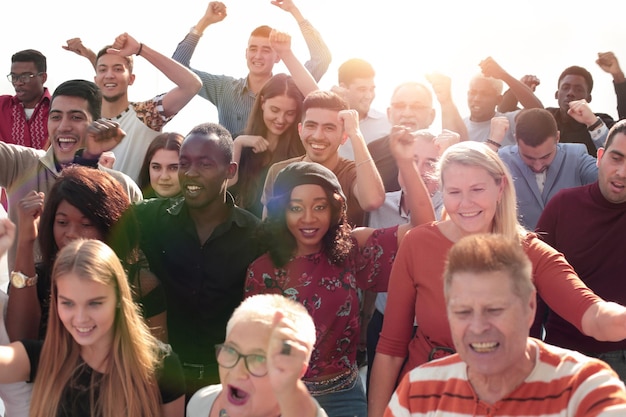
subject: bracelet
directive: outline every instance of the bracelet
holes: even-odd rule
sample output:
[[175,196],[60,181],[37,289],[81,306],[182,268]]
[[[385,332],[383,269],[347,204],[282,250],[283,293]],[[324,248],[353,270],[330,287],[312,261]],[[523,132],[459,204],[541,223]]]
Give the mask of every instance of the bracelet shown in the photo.
[[357,163],[355,167],[359,167],[359,166],[364,164],[365,163],[372,161],[373,161],[373,158],[369,157],[371,158],[365,160],[358,163]]
[[495,141],[491,139],[487,139],[484,143],[492,145],[499,149],[500,148],[502,147],[502,144]]
[[143,46],[143,43],[139,43],[139,48],[137,52],[136,51],[135,55],[138,56],[141,54]]
[[203,33],[197,30],[196,27],[197,26],[192,26],[189,31],[190,33],[199,37],[200,37],[204,34]]
[[587,127],[588,131],[593,131],[600,127],[603,123],[602,119],[599,117],[597,117],[597,120],[591,125]]

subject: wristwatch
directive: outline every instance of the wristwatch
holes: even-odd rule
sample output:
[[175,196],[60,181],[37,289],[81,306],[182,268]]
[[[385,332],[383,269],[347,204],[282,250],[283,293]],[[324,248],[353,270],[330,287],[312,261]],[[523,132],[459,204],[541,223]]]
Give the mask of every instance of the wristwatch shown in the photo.
[[36,275],[32,277],[29,277],[22,273],[17,271],[12,271],[10,276],[10,280],[11,284],[14,288],[21,288],[28,287],[36,285],[38,276]]

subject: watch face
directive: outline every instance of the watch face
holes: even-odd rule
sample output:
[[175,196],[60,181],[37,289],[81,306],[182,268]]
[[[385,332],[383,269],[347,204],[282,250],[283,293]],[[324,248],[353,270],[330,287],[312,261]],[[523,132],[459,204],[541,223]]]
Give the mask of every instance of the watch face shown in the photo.
[[11,283],[14,287],[19,288],[24,288],[24,287],[26,283],[25,277],[23,274],[14,272],[11,277]]

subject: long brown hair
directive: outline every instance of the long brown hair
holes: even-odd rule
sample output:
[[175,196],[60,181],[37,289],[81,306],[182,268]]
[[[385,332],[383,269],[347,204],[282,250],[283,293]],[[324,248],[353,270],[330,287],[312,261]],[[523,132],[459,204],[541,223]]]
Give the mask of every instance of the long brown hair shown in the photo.
[[263,184],[265,179],[265,175],[261,175],[262,171],[275,163],[297,156],[304,155],[305,151],[299,136],[297,126],[302,117],[302,105],[304,98],[290,75],[280,73],[274,76],[266,82],[257,95],[244,132],[248,135],[257,135],[266,138],[269,131],[263,119],[263,111],[262,106],[265,100],[283,95],[293,99],[296,103],[296,115],[292,124],[280,137],[275,150],[271,152],[254,153],[250,147],[242,149],[238,170],[238,176],[236,201],[242,208],[248,208],[259,200]]
[[81,363],[80,348],[59,318],[57,311],[57,279],[68,274],[74,274],[82,279],[97,282],[115,289],[118,305],[113,326],[113,343],[99,387],[99,394],[96,399],[92,385],[90,396],[91,415],[101,417],[116,417],[121,415],[137,417],[161,415],[161,400],[155,374],[160,358],[159,342],[152,336],[134,304],[123,268],[116,254],[103,242],[96,240],[75,240],[60,251],[53,267],[50,309],[47,335],[42,348],[40,363],[34,385],[30,417],[56,417],[61,397],[63,392]]

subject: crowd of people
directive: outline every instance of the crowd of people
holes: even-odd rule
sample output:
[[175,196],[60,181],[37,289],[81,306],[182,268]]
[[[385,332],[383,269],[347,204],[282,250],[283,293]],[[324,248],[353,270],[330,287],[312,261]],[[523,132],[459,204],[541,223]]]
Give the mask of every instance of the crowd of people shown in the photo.
[[[227,18],[227,5],[213,0],[169,57],[125,32],[96,52],[73,37],[64,48],[90,61],[94,80],[68,80],[48,91],[46,55],[34,49],[18,51],[11,58],[10,79],[16,95],[0,97],[0,186],[8,217],[0,220],[0,255],[6,255],[10,278],[7,293],[0,293],[0,395],[9,417],[91,415],[249,417],[307,416],[366,417],[423,415],[626,416],[626,286],[621,284],[626,225],[626,123],[591,109],[592,78],[584,67],[568,66],[556,82],[558,107],[546,107],[533,93],[540,81],[536,75],[513,76],[488,56],[467,88],[467,118],[452,97],[450,77],[431,73],[425,83],[408,80],[397,84],[385,112],[373,109],[376,71],[367,61],[356,57],[340,64],[335,87],[326,92],[316,85],[331,63],[331,48],[291,0],[276,0],[271,3],[294,16],[311,55],[303,64],[292,51],[290,35],[262,25],[252,30],[245,50],[248,74],[243,78],[212,74],[191,62],[206,30]],[[134,59],[146,59],[176,86],[145,101],[131,102],[127,92],[135,80]],[[217,121],[200,120],[186,132],[167,132],[166,125],[197,94],[217,107]],[[613,52],[601,52],[596,63],[613,77],[620,119],[626,118],[626,79]],[[363,365],[368,365],[366,390],[358,375]],[[280,60],[290,73],[272,72]]]

